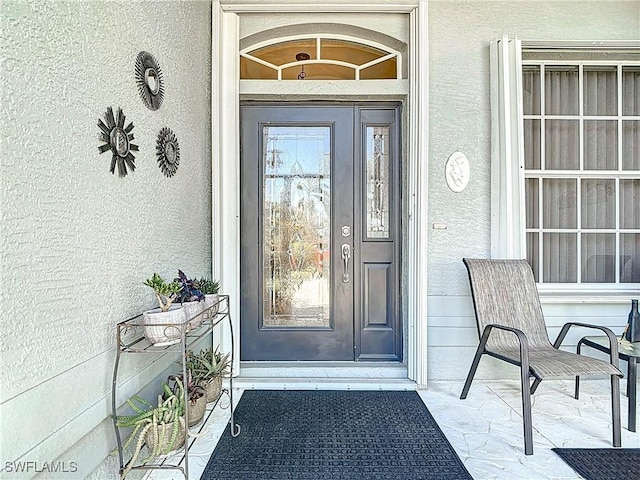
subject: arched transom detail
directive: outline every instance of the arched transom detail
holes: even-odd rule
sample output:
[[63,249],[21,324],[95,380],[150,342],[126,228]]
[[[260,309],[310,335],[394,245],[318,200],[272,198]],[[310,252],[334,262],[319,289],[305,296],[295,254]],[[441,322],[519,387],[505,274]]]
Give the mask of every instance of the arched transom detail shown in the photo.
[[384,45],[359,38],[334,34],[328,35],[317,34],[313,35],[298,35],[252,45],[240,51],[240,79],[282,80],[355,80],[378,79],[402,79],[401,53]]

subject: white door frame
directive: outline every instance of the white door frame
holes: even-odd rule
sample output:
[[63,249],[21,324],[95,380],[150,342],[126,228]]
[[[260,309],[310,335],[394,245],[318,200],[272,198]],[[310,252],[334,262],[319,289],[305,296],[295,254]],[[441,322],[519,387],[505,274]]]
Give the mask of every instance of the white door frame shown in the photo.
[[[239,307],[240,259],[239,236],[240,229],[239,118],[240,85],[239,72],[239,13],[307,12],[374,13],[405,13],[410,15],[408,122],[406,129],[408,136],[405,160],[407,173],[407,211],[402,211],[407,225],[407,251],[403,253],[403,260],[407,262],[407,302],[404,306],[408,320],[405,351],[409,378],[415,381],[419,389],[427,386],[427,264],[428,212],[427,208],[428,192],[428,60],[428,43],[427,0],[404,1],[396,0],[381,0],[355,4],[344,3],[340,0],[330,0],[322,4],[271,0],[239,2],[235,0],[213,0],[212,5],[212,242],[213,276],[220,280],[222,291],[230,296],[236,352],[239,352]],[[224,349],[228,348],[230,340],[228,336],[220,340]],[[239,372],[239,355],[235,355],[234,371]]]

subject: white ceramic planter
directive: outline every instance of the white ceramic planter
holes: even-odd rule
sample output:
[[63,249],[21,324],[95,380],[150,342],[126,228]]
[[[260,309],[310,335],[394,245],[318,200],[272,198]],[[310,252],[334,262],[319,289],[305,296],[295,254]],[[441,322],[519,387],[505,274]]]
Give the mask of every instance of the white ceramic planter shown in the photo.
[[202,312],[205,307],[205,300],[201,301],[195,301],[183,302],[181,305],[185,312],[185,315],[188,321],[188,326],[190,329],[199,327],[202,323],[204,319],[204,315],[197,315]]
[[163,312],[158,308],[143,313],[144,335],[153,344],[157,346],[163,346],[175,344],[181,341],[181,334],[187,320],[184,309],[181,306],[177,305],[171,307],[167,312]]
[[205,314],[207,318],[211,319],[217,315],[219,308],[219,303],[218,305],[219,298],[219,294],[205,294],[204,307],[205,310],[215,305],[214,307]]

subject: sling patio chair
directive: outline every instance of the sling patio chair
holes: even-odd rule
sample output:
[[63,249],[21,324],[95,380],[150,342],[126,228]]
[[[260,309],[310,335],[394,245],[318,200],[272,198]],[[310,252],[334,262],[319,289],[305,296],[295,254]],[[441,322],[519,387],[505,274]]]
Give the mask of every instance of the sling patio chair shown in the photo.
[[[485,354],[520,367],[521,392],[523,413],[525,455],[533,455],[531,396],[544,378],[574,376],[576,380],[575,399],[579,398],[577,384],[580,375],[609,375],[611,380],[611,398],[614,447],[621,447],[620,403],[619,378],[624,376],[618,367],[618,347],[617,338],[610,329],[601,326],[574,322],[565,323],[554,344],[550,343],[534,277],[527,260],[472,259],[464,257],[463,261],[468,271],[479,337],[480,341],[460,397],[466,398],[481,357]],[[558,349],[572,325],[602,330],[608,336],[610,344],[610,362]],[[530,385],[530,376],[534,379]]]

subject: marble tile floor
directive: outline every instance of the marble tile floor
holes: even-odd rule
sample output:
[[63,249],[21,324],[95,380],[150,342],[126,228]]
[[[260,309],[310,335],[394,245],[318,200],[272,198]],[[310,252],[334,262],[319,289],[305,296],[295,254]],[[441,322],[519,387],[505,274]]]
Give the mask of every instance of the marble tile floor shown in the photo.
[[[594,448],[611,448],[612,440],[608,378],[582,381],[580,400],[573,399],[573,382],[569,380],[544,380],[532,398],[534,456],[525,456],[524,451],[519,381],[473,381],[467,400],[458,399],[463,383],[431,382],[426,390],[418,390],[419,394],[474,479],[519,480],[565,480],[581,478],[550,449],[555,447]],[[211,414],[202,427],[190,450],[189,463],[190,479],[200,479],[209,458],[229,419],[229,409],[216,408]],[[628,448],[640,448],[640,432],[630,432],[627,428],[627,398],[621,396],[622,446]],[[146,480],[163,480],[183,478],[179,471],[156,471],[147,472]],[[234,404],[239,400],[243,390],[234,390]],[[626,382],[621,380],[621,391],[625,392]],[[310,379],[308,388],[317,388]],[[179,461],[181,456],[166,461]],[[331,388],[329,383],[319,388]],[[228,399],[221,401],[228,406]]]

